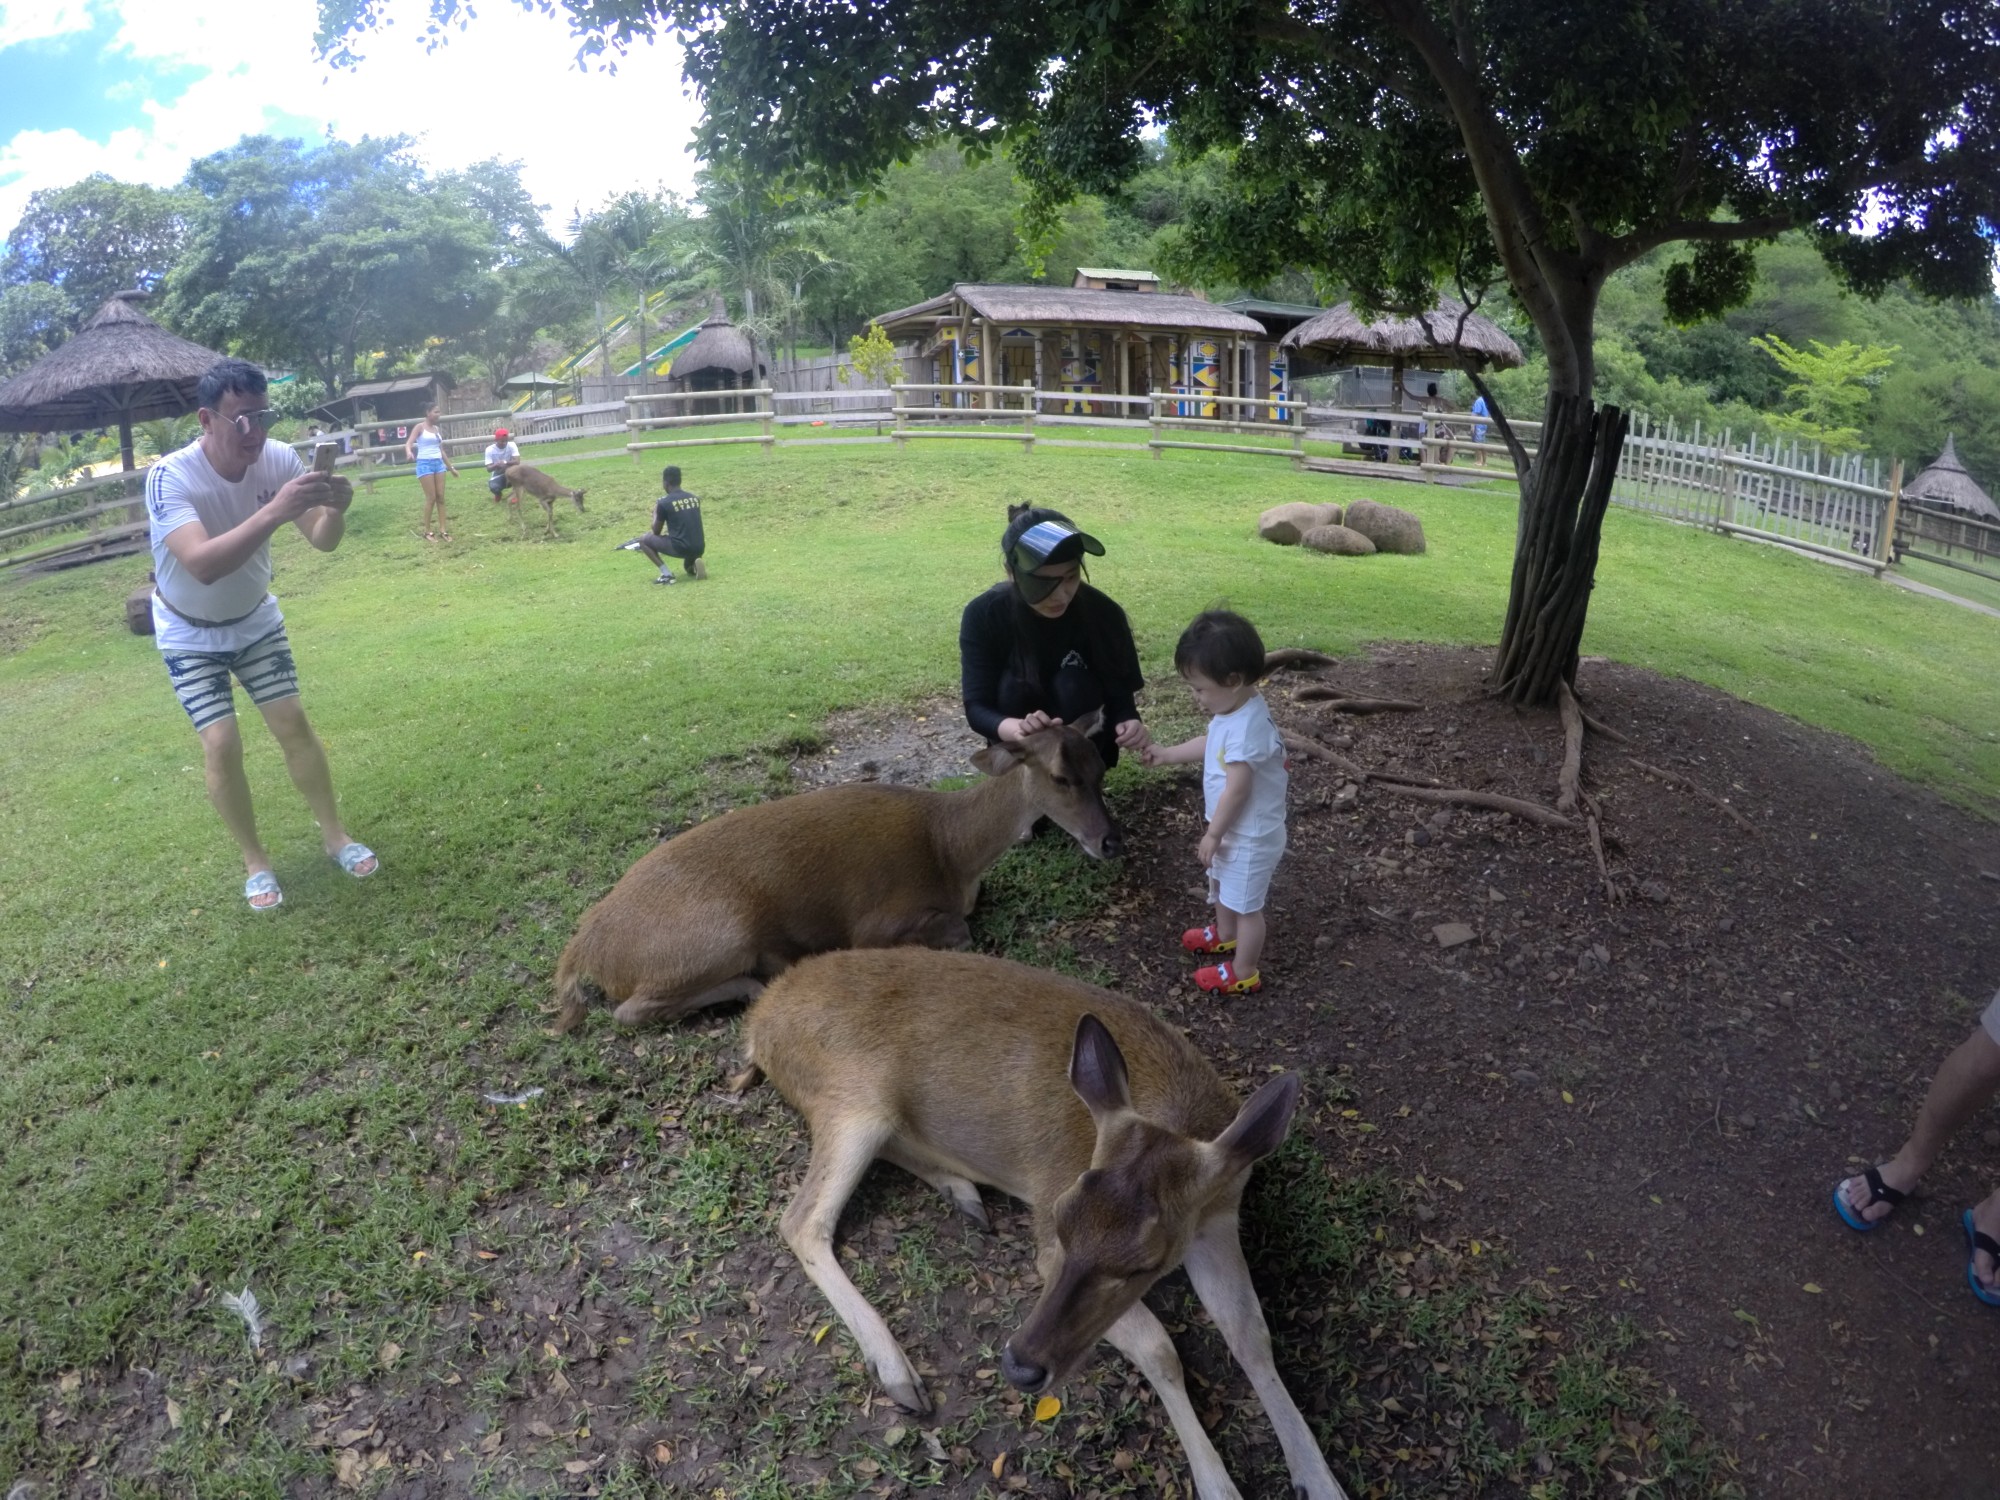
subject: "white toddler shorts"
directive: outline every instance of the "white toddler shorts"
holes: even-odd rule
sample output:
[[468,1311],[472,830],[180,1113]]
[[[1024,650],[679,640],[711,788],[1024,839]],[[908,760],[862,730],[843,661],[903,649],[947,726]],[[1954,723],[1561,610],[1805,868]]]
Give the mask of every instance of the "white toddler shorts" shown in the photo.
[[1262,911],[1273,873],[1286,848],[1286,831],[1281,827],[1275,834],[1248,839],[1237,833],[1226,835],[1209,868],[1209,900],[1240,915]]

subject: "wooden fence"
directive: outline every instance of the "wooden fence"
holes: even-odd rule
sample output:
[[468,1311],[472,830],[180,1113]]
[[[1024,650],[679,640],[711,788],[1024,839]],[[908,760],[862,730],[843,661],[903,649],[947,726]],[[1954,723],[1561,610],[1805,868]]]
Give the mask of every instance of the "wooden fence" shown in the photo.
[[1905,499],[1896,513],[1894,548],[1897,559],[1906,556],[2000,581],[2000,524],[1979,520],[1961,513]]
[[1735,446],[1727,429],[1705,442],[1699,425],[1683,436],[1671,422],[1662,427],[1635,413],[1612,490],[1613,503],[1728,533],[1779,543],[1861,565],[1878,572],[1890,562],[1888,519],[1899,484],[1900,466],[1893,466],[1889,484],[1884,484],[1880,460],[1822,454],[1818,447],[1782,446],[1752,436]]

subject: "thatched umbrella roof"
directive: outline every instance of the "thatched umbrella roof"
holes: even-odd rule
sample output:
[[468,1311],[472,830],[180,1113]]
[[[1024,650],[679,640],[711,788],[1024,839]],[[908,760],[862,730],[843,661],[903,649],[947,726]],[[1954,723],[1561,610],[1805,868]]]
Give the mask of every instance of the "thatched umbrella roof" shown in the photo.
[[684,380],[703,372],[714,370],[726,371],[747,382],[755,370],[755,354],[749,339],[729,321],[725,312],[718,308],[700,327],[694,340],[672,360],[670,375],[673,379]]
[[123,291],[104,304],[70,339],[0,386],[0,431],[50,432],[118,425],[125,469],[134,468],[130,426],[135,422],[182,415],[194,408],[194,391],[200,376],[224,356],[168,332],[133,305],[146,294]]
[[1525,362],[1520,348],[1491,319],[1467,310],[1455,299],[1443,298],[1433,310],[1409,316],[1389,315],[1365,322],[1347,301],[1298,325],[1280,341],[1288,349],[1311,349],[1331,359],[1394,366],[1395,402],[1400,409],[1403,367],[1408,363],[1428,368],[1443,365],[1467,368],[1517,368]]
[[1904,495],[1911,499],[1956,510],[1982,519],[2000,521],[2000,508],[1976,483],[1956,455],[1953,437],[1948,434],[1945,448],[1938,459],[1904,487]]

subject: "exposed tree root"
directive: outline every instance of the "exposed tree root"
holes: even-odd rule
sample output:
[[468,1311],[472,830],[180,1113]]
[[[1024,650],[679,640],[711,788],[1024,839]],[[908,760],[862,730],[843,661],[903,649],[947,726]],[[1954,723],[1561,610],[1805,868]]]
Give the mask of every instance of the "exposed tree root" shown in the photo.
[[1586,825],[1597,866],[1605,891],[1608,904],[1616,906],[1623,901],[1623,891],[1610,874],[1602,840],[1600,811],[1596,800],[1587,794],[1581,794],[1581,800],[1586,813]]
[[1418,712],[1426,705],[1410,700],[1348,696],[1343,689],[1329,685],[1308,685],[1297,690],[1293,696],[1296,701],[1314,703],[1331,711],[1358,714],[1382,712]]
[[1723,812],[1752,835],[1759,836],[1760,832],[1756,825],[1726,801],[1709,792],[1685,776],[1652,765],[1628,756],[1628,762],[1641,771],[1671,784],[1679,785]]
[[1588,713],[1580,709],[1583,723],[1589,731],[1621,745],[1628,745],[1632,742],[1624,735],[1612,729]]
[[1337,664],[1336,659],[1321,652],[1303,648],[1281,648],[1266,652],[1264,667],[1265,674],[1284,669],[1313,670]]
[[[1558,704],[1565,737],[1565,751],[1559,774],[1559,794],[1555,809],[1563,814],[1572,816],[1577,810],[1581,793],[1581,760],[1585,727],[1582,712],[1567,681],[1558,680]],[[1594,816],[1591,821],[1594,843],[1596,836],[1596,823]]]
[[1280,729],[1280,738],[1287,748],[1308,758],[1328,763],[1354,781],[1364,783],[1371,781],[1437,788],[1444,783],[1422,773],[1366,767],[1335,751],[1318,740],[1295,731]]
[[1529,822],[1548,827],[1575,829],[1576,823],[1552,809],[1527,801],[1498,794],[1462,789],[1421,787],[1382,780],[1382,789],[1399,795],[1429,802],[1454,804],[1503,811]]

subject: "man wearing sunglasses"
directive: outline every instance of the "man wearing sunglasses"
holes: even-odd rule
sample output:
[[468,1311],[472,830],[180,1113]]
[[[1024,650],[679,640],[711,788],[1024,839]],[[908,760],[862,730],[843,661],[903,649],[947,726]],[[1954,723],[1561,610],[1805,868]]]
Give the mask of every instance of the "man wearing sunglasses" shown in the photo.
[[316,550],[331,551],[340,543],[352,491],[348,480],[308,469],[291,447],[266,441],[278,414],[267,405],[267,379],[254,365],[224,358],[196,385],[201,438],[156,463],[147,475],[146,493],[155,576],[153,611],[156,639],[176,693],[202,743],[209,798],[243,854],[247,876],[244,896],[253,911],[273,910],[284,900],[269,855],[259,840],[244,768],[231,676],[241,682],[283,750],[288,772],[319,823],[326,852],[348,875],[365,879],[379,867],[374,853],[349,837],[340,816],[324,751],[301,707],[295,666],[276,599],[269,593],[271,535],[291,522]]

